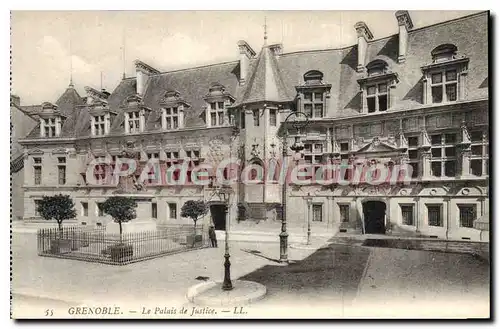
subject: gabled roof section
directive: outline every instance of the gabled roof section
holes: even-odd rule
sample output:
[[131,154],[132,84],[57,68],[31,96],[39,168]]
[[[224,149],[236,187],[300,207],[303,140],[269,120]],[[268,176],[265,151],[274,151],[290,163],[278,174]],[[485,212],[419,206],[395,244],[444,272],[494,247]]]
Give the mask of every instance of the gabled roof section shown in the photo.
[[73,87],[68,87],[55,103],[58,107],[62,114],[69,116],[74,112],[75,107],[79,105],[83,105],[84,104],[83,100],[78,93]]
[[236,106],[251,103],[263,101],[278,102],[287,102],[294,98],[287,94],[285,85],[281,76],[277,61],[269,46],[264,46],[261,51],[254,65],[248,82]]
[[[131,96],[136,95],[136,78],[128,78],[126,79],[122,79],[118,85],[115,89],[111,94],[107,100],[109,108],[113,111],[117,113],[117,115],[114,119],[111,125],[110,133],[123,133],[123,129],[120,127],[123,123],[125,118],[122,106],[124,105],[127,98]],[[87,128],[87,133],[85,134],[90,134],[90,123]]]

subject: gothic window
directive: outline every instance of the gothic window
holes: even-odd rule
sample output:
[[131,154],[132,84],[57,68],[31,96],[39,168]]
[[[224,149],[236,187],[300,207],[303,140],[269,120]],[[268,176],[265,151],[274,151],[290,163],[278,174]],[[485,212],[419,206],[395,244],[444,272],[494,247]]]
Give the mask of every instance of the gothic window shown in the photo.
[[251,164],[252,168],[249,173],[249,177],[250,181],[255,181],[262,182],[264,177],[261,176],[264,175],[264,170],[263,163],[259,160],[255,160],[250,163],[250,166]]

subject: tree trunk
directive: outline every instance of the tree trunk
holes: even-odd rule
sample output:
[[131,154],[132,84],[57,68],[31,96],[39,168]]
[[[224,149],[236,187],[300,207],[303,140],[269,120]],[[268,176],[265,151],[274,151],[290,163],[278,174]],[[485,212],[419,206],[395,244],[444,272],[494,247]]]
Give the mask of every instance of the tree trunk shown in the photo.
[[120,242],[121,245],[122,243],[122,225],[121,221],[118,222],[119,226]]
[[62,227],[62,221],[57,221],[59,233],[60,238],[62,238],[63,234]]
[[194,230],[193,243],[192,247],[194,248],[196,241],[196,228],[197,220],[194,220]]

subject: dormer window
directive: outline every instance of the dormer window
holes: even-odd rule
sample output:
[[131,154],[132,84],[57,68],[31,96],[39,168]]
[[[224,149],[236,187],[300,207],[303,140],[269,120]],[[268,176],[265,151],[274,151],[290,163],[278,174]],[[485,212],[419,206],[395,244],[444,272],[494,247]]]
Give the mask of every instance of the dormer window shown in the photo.
[[468,65],[469,59],[463,56],[457,56],[457,47],[451,44],[445,44],[437,47],[431,51],[432,63],[421,67],[422,72],[424,76],[423,81],[423,96],[424,104],[437,104],[457,101],[465,99],[466,95],[466,80],[468,69]]
[[206,104],[206,110],[205,112],[206,116],[205,120],[208,127],[221,126],[225,125],[230,124],[227,106],[234,102],[235,98],[230,94],[222,84],[216,82],[211,85],[208,93],[204,97]]
[[323,118],[324,114],[324,93],[317,91],[315,92],[305,92],[304,95],[304,107],[303,105],[304,113],[310,118]]
[[105,134],[106,133],[105,128],[105,116],[103,115],[99,115],[93,117],[94,120],[92,124],[93,124],[93,129],[94,133],[93,135],[97,136],[101,136]]
[[162,114],[164,118],[164,122],[163,129],[166,130],[174,130],[179,128],[179,111],[178,107],[168,107],[170,108],[166,108],[162,109]]
[[449,70],[435,73],[431,75],[431,82],[432,102],[436,103],[456,101],[457,99],[457,74],[456,70]]
[[392,94],[391,89],[396,87],[399,80],[397,74],[389,70],[387,62],[380,59],[378,59],[371,62],[366,66],[367,72],[367,76],[358,80],[362,94],[363,103],[362,106],[362,113],[373,113],[386,111],[390,108],[392,103],[391,98]]
[[367,101],[368,113],[372,113],[380,111],[386,111],[388,106],[388,94],[387,83],[381,83],[367,86],[367,94],[366,99]]
[[325,84],[323,81],[323,73],[314,69],[304,74],[304,84],[295,87],[298,94],[298,102],[297,106],[299,110],[305,114],[311,119],[319,119],[324,117],[327,112],[326,103],[327,105],[327,100],[330,96],[331,84]]
[[387,68],[387,64],[385,61],[379,60],[375,60],[370,63],[366,66],[368,75],[368,77],[372,77],[380,75],[386,74],[388,70]]
[[56,135],[56,119],[54,118],[46,118],[48,119],[43,119],[44,125],[44,137],[55,137]]
[[323,77],[323,73],[319,71],[315,70],[312,70],[304,74],[304,81],[306,85],[318,85],[322,84]]
[[224,107],[224,102],[211,102],[210,105],[210,114],[211,126],[222,126],[224,125],[224,121],[226,114],[225,105]]
[[108,106],[107,101],[103,100],[95,100],[92,104],[88,105],[89,107],[89,113],[91,116],[91,136],[103,136],[108,134],[110,129],[111,116],[115,117],[116,112],[110,110]]
[[175,90],[170,90],[165,93],[163,98],[159,102],[162,107],[162,130],[175,130],[184,127],[184,113],[185,109],[191,106],[184,100],[179,92]]
[[42,104],[42,109],[39,115],[40,119],[40,137],[48,138],[55,137],[59,137],[60,135],[63,122],[64,118],[59,111],[56,105],[46,102]]
[[124,111],[125,119],[124,121],[125,133],[129,134],[130,133],[134,134],[144,132],[145,128],[145,124],[147,117],[151,110],[143,105],[142,98],[138,95],[131,95],[126,100],[127,104]]
[[140,120],[141,118],[140,113],[139,111],[135,111],[133,112],[129,112],[128,122],[129,130],[130,133],[140,133]]
[[434,48],[431,52],[432,58],[432,62],[434,63],[438,63],[455,59],[456,57],[457,52],[457,48],[455,45],[451,44],[444,44]]

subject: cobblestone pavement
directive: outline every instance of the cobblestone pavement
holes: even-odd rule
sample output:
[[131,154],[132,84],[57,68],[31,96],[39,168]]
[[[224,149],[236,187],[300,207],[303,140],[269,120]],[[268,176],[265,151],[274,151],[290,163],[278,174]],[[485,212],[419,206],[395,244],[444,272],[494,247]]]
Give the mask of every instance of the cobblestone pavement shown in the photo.
[[[289,249],[289,257],[293,262],[288,266],[279,266],[276,261],[279,254],[279,243],[230,242],[232,279],[252,280],[264,284],[267,288],[266,299],[242,309],[218,310],[218,316],[249,317],[301,317],[305,316],[328,317],[399,316],[405,317],[431,316],[430,312],[458,316],[487,315],[489,304],[489,265],[475,256],[423,251],[368,247],[332,243],[317,250]],[[68,317],[68,307],[76,305],[120,306],[124,316],[138,317],[149,309],[153,312],[148,317],[176,317],[168,313],[170,309],[193,308],[187,302],[185,296],[188,288],[200,282],[197,277],[213,280],[221,280],[223,275],[223,242],[219,247],[177,254],[119,267],[71,260],[37,257],[34,234],[14,234],[12,246],[13,258],[13,272],[12,283],[14,316],[44,317],[47,309],[53,309],[56,317]],[[439,309],[432,307],[433,303],[439,304]]]

